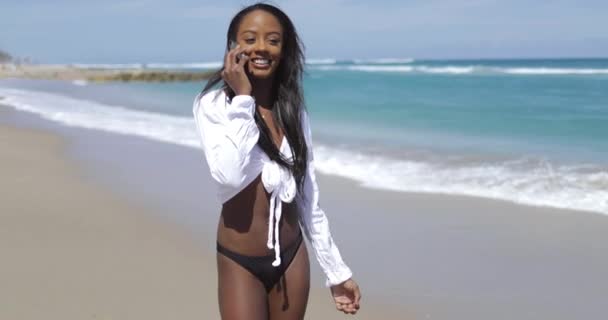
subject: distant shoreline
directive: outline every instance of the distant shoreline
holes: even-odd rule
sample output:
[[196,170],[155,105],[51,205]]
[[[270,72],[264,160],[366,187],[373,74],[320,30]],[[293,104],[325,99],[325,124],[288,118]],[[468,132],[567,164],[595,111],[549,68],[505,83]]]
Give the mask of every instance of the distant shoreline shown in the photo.
[[193,71],[189,70],[153,69],[111,68],[85,68],[72,66],[58,65],[13,64],[0,64],[0,79],[7,78],[39,79],[50,80],[63,80],[68,81],[83,80],[91,82],[112,82],[116,81],[123,82],[137,81],[146,82],[182,82],[206,80],[213,74],[214,70]]

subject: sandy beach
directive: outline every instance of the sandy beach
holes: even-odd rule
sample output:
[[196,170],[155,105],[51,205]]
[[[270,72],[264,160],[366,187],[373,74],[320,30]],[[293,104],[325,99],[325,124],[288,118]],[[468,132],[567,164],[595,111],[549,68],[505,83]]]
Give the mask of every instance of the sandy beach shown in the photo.
[[[300,200],[302,188],[290,188],[313,164],[316,176],[313,199],[326,216],[318,215],[306,223],[321,227],[303,232],[310,265],[310,285],[304,320],[608,320],[608,33],[608,1],[319,1],[183,1],[111,0],[107,1],[3,1],[0,10],[4,28],[0,28],[0,320],[220,320],[217,249],[242,232],[258,235],[248,245],[257,252],[274,239],[286,250],[289,238],[266,227],[286,221],[283,199]],[[259,170],[273,201],[265,213],[233,212],[255,226],[242,228],[222,219],[222,201],[233,186],[251,178],[251,170]],[[354,316],[338,311],[325,274],[342,274],[342,259],[361,291],[360,308]],[[240,302],[247,288],[238,288],[230,298],[251,319],[250,301]],[[294,310],[295,294],[281,285],[283,311]],[[278,150],[269,150],[276,135],[284,136]],[[258,198],[239,203],[259,209]],[[246,171],[243,177],[231,171],[237,166]],[[225,236],[216,232],[224,227],[232,230]]]
[[[119,319],[218,318],[216,299],[214,237],[218,206],[201,153],[196,150],[134,137],[63,126],[2,106],[0,114],[0,164],[3,168],[0,239],[3,253],[0,319]],[[349,180],[319,174],[322,205],[329,216],[333,234],[345,259],[353,269],[364,294],[359,319],[604,319],[604,299],[608,294],[608,217],[600,214],[527,206],[479,198],[380,191],[361,187]],[[317,264],[313,257],[308,319],[346,319],[344,315],[334,311]]]
[[2,195],[0,206],[0,243],[2,255],[0,302],[0,319],[127,319],[216,318],[215,298],[209,286],[214,280],[212,271],[215,266],[210,254],[178,227],[160,222],[142,208],[122,200],[118,197],[82,179],[63,155],[67,143],[60,138],[42,131],[21,129],[3,125],[0,129],[1,164],[3,173],[0,188]]
[[[74,162],[75,155],[67,156],[78,142],[69,140],[45,126],[51,124],[0,106],[0,165],[3,169],[3,178],[0,183],[2,198],[0,205],[0,243],[3,261],[0,271],[0,319],[220,319],[217,309],[215,255],[211,248],[214,243],[200,240],[214,238],[212,223],[205,222],[205,235],[188,230],[184,224],[164,220],[170,213],[149,198],[132,198],[104,185],[104,180],[92,181],[86,164]],[[318,286],[312,290],[307,314],[310,319],[340,319],[344,316],[334,310],[327,290]],[[358,319],[373,319],[379,314],[389,315],[388,311],[371,306],[357,315]],[[19,125],[7,124],[18,118]],[[36,122],[41,128],[30,128]],[[323,279],[316,277],[316,282],[321,283]],[[213,206],[202,205],[204,210]],[[210,222],[217,217],[207,217]]]

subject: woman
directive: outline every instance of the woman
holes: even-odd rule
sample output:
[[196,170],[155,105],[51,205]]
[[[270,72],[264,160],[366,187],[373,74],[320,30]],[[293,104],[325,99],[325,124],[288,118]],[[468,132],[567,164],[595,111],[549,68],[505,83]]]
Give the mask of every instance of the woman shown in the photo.
[[258,3],[244,8],[231,21],[227,35],[227,51],[222,69],[212,76],[194,102],[193,111],[206,160],[213,178],[217,185],[222,206],[217,232],[217,257],[219,305],[222,319],[303,319],[309,295],[309,262],[306,246],[302,244],[302,232],[306,235],[327,278],[326,283],[339,310],[354,315],[359,308],[360,291],[331,236],[327,218],[318,203],[319,194],[314,169],[310,124],[304,105],[302,89],[303,49],[292,22],[281,10],[271,5]]

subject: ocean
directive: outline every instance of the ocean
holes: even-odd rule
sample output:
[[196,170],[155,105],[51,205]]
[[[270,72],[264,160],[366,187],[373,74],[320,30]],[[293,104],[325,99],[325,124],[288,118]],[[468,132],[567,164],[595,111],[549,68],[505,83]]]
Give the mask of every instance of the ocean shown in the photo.
[[[369,188],[403,191],[463,195],[499,199],[523,204],[573,209],[608,214],[608,59],[463,60],[363,59],[345,60],[317,59],[307,63],[304,85],[306,104],[311,114],[316,168],[322,173],[347,177]],[[192,114],[192,102],[204,83],[93,83],[6,79],[0,81],[0,103],[67,125],[138,136],[191,148],[200,148]],[[216,68],[219,62],[190,64],[136,64],[122,66],[181,69]],[[87,65],[91,67],[111,67],[115,65]]]

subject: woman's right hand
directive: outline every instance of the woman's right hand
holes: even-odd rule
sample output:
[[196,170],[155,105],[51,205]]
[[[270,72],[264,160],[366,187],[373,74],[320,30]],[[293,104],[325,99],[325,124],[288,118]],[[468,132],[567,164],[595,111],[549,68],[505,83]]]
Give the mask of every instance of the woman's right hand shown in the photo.
[[[249,57],[246,54],[240,55],[246,50],[238,45],[235,48],[226,53],[224,64],[224,69],[221,74],[223,79],[232,89],[236,95],[251,95],[252,87],[248,77],[245,71],[244,65],[248,61]],[[237,64],[237,57],[241,55],[239,62]]]
[[351,278],[344,282],[330,287],[330,290],[336,305],[336,309],[346,314],[356,314],[360,307],[360,303],[361,295],[360,289],[357,283]]

